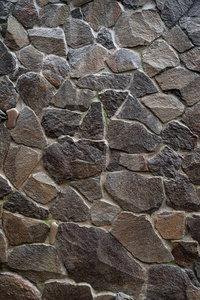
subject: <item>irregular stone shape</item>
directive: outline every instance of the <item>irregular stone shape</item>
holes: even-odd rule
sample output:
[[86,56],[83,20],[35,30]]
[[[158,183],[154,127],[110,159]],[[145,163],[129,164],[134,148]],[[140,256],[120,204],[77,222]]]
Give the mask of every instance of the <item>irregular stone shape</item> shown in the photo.
[[200,136],[200,125],[199,127],[200,119],[200,103],[197,103],[197,104],[190,108],[186,109],[185,113],[182,119],[183,122],[193,131]]
[[57,138],[61,135],[74,135],[78,129],[79,127],[79,123],[81,119],[81,115],[80,113],[72,112],[67,110],[53,109],[49,108],[51,109],[44,109],[43,112],[42,121],[41,123],[44,128],[46,136],[53,138]]
[[106,146],[104,142],[96,142],[88,140],[82,140],[75,142],[69,137],[65,137],[58,140],[58,142],[51,145],[44,150],[43,160],[44,162],[44,166],[50,173],[54,177],[56,182],[60,184],[61,183],[65,182],[69,179],[82,179],[93,176],[97,176],[101,174],[105,167],[106,161]]
[[41,127],[39,119],[38,119],[33,110],[32,110],[27,106],[23,108],[18,117],[17,120],[15,128],[12,130],[11,135],[15,142],[19,144],[23,144],[26,146],[41,148],[43,148],[47,145],[47,141]]
[[27,73],[28,71],[28,69],[23,67],[19,66],[19,68],[14,70],[14,71],[11,75],[10,73],[9,79],[13,81],[17,80],[19,77],[20,76],[23,74]]
[[98,200],[101,198],[102,198],[102,192],[100,180],[100,177],[96,177],[98,178],[91,178],[75,181],[70,182],[70,185],[76,189],[85,197],[91,202]]
[[18,245],[24,243],[43,243],[45,240],[49,231],[49,226],[45,223],[41,221],[29,218],[16,214],[14,214],[4,211],[3,221],[4,231],[10,245]]
[[0,111],[0,124],[4,123],[8,118],[6,113],[1,110]]
[[181,60],[185,65],[188,69],[195,71],[200,72],[200,49],[196,47],[195,47],[190,50],[180,55],[180,58]]
[[147,107],[152,110],[155,115],[164,123],[172,120],[175,119],[183,113],[185,107],[184,106],[175,96],[158,93],[158,94],[153,95],[149,95],[145,97],[142,99],[142,103]]
[[2,198],[7,195],[11,192],[12,192],[12,189],[7,179],[1,176],[0,177],[0,198]]
[[[130,9],[135,9],[146,4],[147,0],[120,0],[120,1],[124,6],[125,8]],[[118,297],[117,300],[119,300]],[[121,300],[121,298],[119,299]],[[127,299],[129,299],[128,297]]]
[[38,20],[38,16],[36,8],[33,0],[19,0],[17,3],[13,12],[13,14],[22,25],[27,28],[33,28],[33,26],[37,24]]
[[5,236],[2,230],[0,230],[0,264],[7,262],[7,245]]
[[57,244],[62,258],[64,262],[64,264],[72,278],[77,282],[86,282],[92,285],[95,290],[109,290],[115,292],[121,291],[132,294],[135,296],[139,294],[143,285],[145,277],[144,269],[132,258],[117,240],[108,233],[98,228],[92,227],[89,228],[85,227],[80,227],[76,224],[68,223],[63,223],[59,225],[57,237]]
[[69,62],[71,69],[71,77],[79,77],[90,74],[96,73],[104,69],[104,59],[107,53],[106,49],[98,45],[93,45],[91,46],[86,46],[79,49],[74,50],[70,50],[68,54]]
[[145,155],[135,154],[131,154],[121,153],[120,156],[119,160],[119,164],[124,167],[131,171],[146,171],[148,170],[147,163],[147,159]]
[[137,70],[134,74],[130,88],[131,93],[137,97],[142,97],[148,94],[152,94],[158,92],[158,91],[152,80],[144,73]]
[[70,108],[68,109],[76,110],[85,111],[89,108],[93,98],[96,96],[96,92],[88,89],[81,89],[77,91],[76,95],[76,99],[72,104],[69,98],[66,107]]
[[99,94],[99,97],[101,101],[102,101],[107,114],[110,119],[115,113],[128,96],[128,92],[118,92],[114,90],[107,90]]
[[196,135],[187,127],[176,121],[173,121],[169,123],[168,124],[162,133],[163,142],[167,145],[171,147],[172,149],[177,150],[181,149],[192,150],[196,146],[197,140],[197,135]]
[[150,213],[154,211],[160,207],[164,198],[164,192],[162,184],[162,177],[148,177],[144,176],[128,171],[122,171],[118,172],[108,173],[105,183],[105,187],[107,191],[122,208],[122,209],[139,213],[145,212]]
[[79,6],[83,6],[82,5],[92,1],[93,0],[73,0],[73,4],[75,7]]
[[101,0],[101,2],[97,1],[99,0],[95,0],[90,3],[82,7],[83,16],[84,18],[91,26],[95,31],[99,31],[101,27],[106,27],[108,28],[114,26],[122,12],[122,10],[118,2],[114,0]]
[[117,118],[121,119],[125,119],[138,121],[143,123],[144,124],[151,130],[155,133],[159,135],[162,130],[162,125],[160,121],[156,118],[154,114],[153,114],[145,107],[141,104],[135,96],[128,96],[119,112],[117,114]]
[[[117,171],[125,170],[126,168],[119,163],[121,155],[121,153],[117,151],[116,152],[115,150],[110,152],[110,157],[108,166],[107,166],[106,170],[110,172]],[[128,154],[131,155],[133,154]]]
[[[200,38],[199,21],[200,21],[199,16],[199,6],[197,10],[196,8],[196,15],[195,16],[183,17],[179,22],[181,27],[185,30],[192,42],[195,46],[200,46]],[[198,1],[196,1],[194,7],[193,5],[194,9],[197,4],[197,6],[199,5]]]
[[156,228],[161,236],[165,239],[180,239],[182,238],[184,234],[185,218],[185,213],[183,212],[171,212],[165,211],[165,212],[158,214],[155,216],[156,224]]
[[199,199],[193,186],[188,178],[180,174],[173,178],[164,181],[165,185],[166,194],[168,198],[167,200],[167,204],[175,209],[182,210],[184,210],[188,212],[193,211],[198,211],[200,208],[200,199]]
[[60,56],[65,56],[67,53],[67,47],[64,40],[64,33],[62,29],[58,27],[59,28],[38,28],[32,29],[28,31],[30,39],[33,44],[39,51],[44,52],[47,54],[52,54]]
[[122,13],[122,14],[117,23],[115,27],[115,35],[117,44],[122,47],[128,47],[130,48],[138,46],[143,46],[148,44],[161,35],[164,29],[164,25],[160,18],[159,13],[155,10],[147,9],[140,12],[133,12],[130,16],[130,14],[126,12]]
[[27,195],[36,201],[40,203],[45,204],[49,202],[55,198],[59,192],[59,188],[51,178],[45,174],[41,172],[39,172],[30,176],[27,181],[23,187],[23,189]]
[[182,167],[184,171],[187,175],[192,183],[196,185],[199,185],[200,183],[200,148],[197,148],[184,157],[182,164]]
[[4,43],[12,50],[18,50],[25,46],[27,46],[29,43],[28,35],[27,33],[21,24],[11,15],[10,15],[8,19],[8,24],[6,32],[6,36],[4,40]]
[[176,241],[172,241],[172,253],[177,264],[184,267],[191,267],[198,256],[198,243],[196,242],[192,242]]
[[96,41],[107,49],[109,50],[114,49],[115,49],[115,45],[114,45],[111,32],[106,28],[102,28],[99,32],[97,36],[97,37]]
[[195,269],[198,280],[200,277],[200,260],[198,257],[195,262]]
[[71,17],[77,19],[82,19],[83,17],[81,9],[79,7],[74,9],[71,11]]
[[43,74],[50,83],[57,87],[60,86],[64,79],[68,74],[69,70],[69,67],[67,63],[66,59],[62,58],[58,56],[53,55],[49,55],[47,56],[46,56],[44,61],[43,62],[43,67],[42,72]]
[[5,0],[1,0],[0,5],[0,20],[2,21],[6,21],[12,8],[13,8],[13,4],[12,3]]
[[67,43],[70,47],[75,48],[79,48],[88,45],[92,44],[94,41],[94,37],[92,33],[92,31],[90,27],[87,23],[82,20],[70,18],[69,17],[65,23],[64,30]]
[[34,282],[38,282],[45,281],[51,278],[61,278],[66,276],[66,271],[62,264],[62,263],[57,253],[56,248],[50,245],[40,244],[33,244],[29,245],[24,245],[16,247],[14,249],[9,256],[8,261],[8,267],[15,270],[20,274],[21,274],[28,279]]
[[20,146],[12,146],[8,152],[5,162],[4,167],[4,171],[6,175],[12,184],[17,188],[25,181],[29,174],[33,169],[40,159],[41,157],[40,153],[28,147],[22,145]]
[[67,221],[82,222],[86,221],[88,218],[89,210],[86,204],[84,203],[83,198],[70,187],[68,187],[68,188],[61,192],[56,199],[50,209],[50,211],[54,219],[59,220],[65,222]]
[[158,39],[151,43],[142,53],[144,71],[151,77],[155,76],[156,75],[165,69],[171,67],[176,67],[179,63],[179,58],[175,51],[167,44],[167,42],[161,39]]
[[40,72],[41,68],[42,68],[43,54],[36,49],[32,46],[31,45],[29,46],[24,48],[20,50],[17,54],[17,56],[21,63],[29,70],[35,72]]
[[6,127],[9,129],[14,128],[16,126],[16,122],[19,114],[18,110],[14,108],[12,108],[6,111],[7,117],[8,119],[6,123]]
[[21,276],[7,272],[1,272],[0,275],[0,284],[1,296],[1,300],[15,299],[16,300],[26,299],[33,300],[40,300],[41,298],[40,292],[38,290],[35,286],[28,281],[21,277]]
[[39,21],[41,26],[51,27],[56,27],[64,24],[65,20],[69,17],[70,13],[70,10],[68,5],[60,4],[50,4],[45,6],[40,10],[39,15]]
[[[41,113],[41,109],[44,107],[48,106],[50,102],[53,95],[54,89],[53,87],[45,78],[38,74],[30,72],[19,77],[17,84],[17,89],[21,98],[25,103],[27,105],[37,113],[35,114],[37,114]],[[29,97],[26,96],[29,95]]]
[[3,164],[7,153],[10,145],[11,139],[10,134],[7,128],[6,129],[3,123],[1,123],[0,126],[0,166],[1,168]]
[[192,237],[200,243],[200,216],[198,215],[192,214],[192,215],[188,217],[187,222],[187,226],[189,229],[189,231]]
[[79,87],[93,90],[100,91],[104,89],[119,89],[123,90],[127,88],[130,82],[131,78],[132,77],[128,74],[122,75],[118,74],[102,73],[101,74],[93,75],[87,75],[79,79],[78,78],[77,84]]
[[134,257],[144,262],[151,263],[155,263],[169,262],[173,260],[173,258],[169,250],[165,246],[162,241],[159,237],[155,232],[149,218],[143,214],[139,216],[129,212],[122,212],[117,218],[114,222],[112,226],[111,233]]
[[148,165],[149,169],[154,175],[170,177],[175,177],[178,173],[179,169],[181,165],[182,160],[180,156],[175,152],[168,147],[164,147],[160,152],[148,161]]
[[16,65],[16,63],[14,57],[8,50],[2,41],[0,41],[0,75],[4,75],[8,74],[14,70]]
[[110,55],[106,61],[106,62],[110,68],[113,72],[118,73],[133,70],[137,69],[141,67],[141,60],[139,54],[130,50],[126,49],[120,49]]
[[[161,140],[157,135],[153,134],[144,127],[143,125],[136,122],[126,122],[119,120],[111,120],[109,126],[108,137],[111,149],[121,150],[130,153],[138,153],[145,152],[143,153],[154,151],[159,144],[160,144]],[[116,136],[116,132],[118,133]]]
[[114,205],[111,204],[103,200],[99,200],[101,201],[95,201],[90,210],[91,221],[94,225],[98,226],[111,225],[115,217],[119,214],[121,210],[118,206]]
[[168,43],[169,44],[179,52],[181,53],[186,51],[190,49],[193,46],[187,35],[181,29],[178,25],[176,25],[167,32],[163,34],[163,37]]
[[1,76],[3,77],[0,77],[0,109],[4,111],[5,111],[12,108],[16,106],[17,98],[17,94],[14,86],[10,80],[5,76]]
[[33,201],[20,192],[21,191],[16,190],[16,191],[8,196],[6,201],[4,203],[4,209],[6,209],[10,211],[11,212],[15,213],[17,212],[27,217],[29,217],[39,219],[47,219],[49,214],[49,211],[46,209],[38,205]]

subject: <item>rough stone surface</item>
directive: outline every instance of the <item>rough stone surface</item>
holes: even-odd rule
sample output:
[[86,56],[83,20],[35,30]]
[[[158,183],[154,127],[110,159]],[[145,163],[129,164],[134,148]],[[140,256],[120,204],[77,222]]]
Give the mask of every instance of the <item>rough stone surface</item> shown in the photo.
[[[200,46],[200,38],[199,21],[199,6],[196,10],[196,14],[193,16],[183,17],[180,21],[180,25],[187,33],[189,37],[192,41],[192,43],[196,46]],[[198,6],[199,5],[198,1],[197,1],[194,3]],[[196,8],[195,5],[192,7]]]
[[100,177],[95,177],[97,178],[91,178],[75,181],[73,181],[70,183],[72,187],[73,187],[76,189],[85,197],[91,202],[98,200],[101,198],[102,198],[102,192],[100,180]]
[[90,212],[91,217],[91,221],[94,225],[99,226],[107,225],[111,225],[115,217],[119,214],[121,210],[118,206],[114,205],[111,204],[103,200],[99,200],[101,201],[95,201],[95,202],[92,206]]
[[11,75],[10,73],[9,79],[13,81],[17,80],[20,76],[28,72],[28,69],[21,66],[19,68],[15,69],[12,73]]
[[131,171],[146,171],[148,170],[147,163],[147,159],[145,155],[136,154],[132,154],[120,153],[119,164],[120,165],[126,168]]
[[152,80],[144,73],[139,71],[136,71],[133,76],[132,82],[130,88],[131,93],[137,97],[142,97],[148,94],[152,94],[158,92],[158,91]]
[[92,1],[93,0],[73,0],[73,3],[75,7],[82,6],[82,5]]
[[139,213],[145,212],[150,213],[154,211],[160,207],[164,198],[164,193],[163,188],[162,181],[161,177],[147,177],[142,175],[136,174],[130,171],[122,171],[118,172],[108,173],[105,183],[105,187],[107,191],[113,198],[122,208],[122,209],[134,212]]
[[200,216],[198,215],[192,214],[192,215],[188,217],[187,221],[187,225],[190,233],[193,238],[198,241],[199,244],[200,242]]
[[5,236],[3,231],[1,229],[0,232],[0,264],[7,262],[7,244]]
[[7,153],[10,145],[11,139],[10,134],[7,128],[6,129],[3,123],[1,123],[0,126],[0,166],[1,168],[3,164]]
[[200,72],[200,49],[196,47],[195,47],[190,50],[180,55],[180,58],[181,60],[189,70],[191,70],[195,71]]
[[10,80],[5,76],[1,76],[3,77],[0,77],[0,109],[4,111],[5,111],[12,108],[16,106],[17,98],[17,94],[14,86]]
[[2,21],[6,21],[10,12],[13,7],[13,4],[12,3],[5,0],[2,0],[0,3],[0,20]]
[[64,24],[65,21],[69,16],[70,15],[69,6],[62,4],[56,5],[58,4],[50,4],[45,6],[40,10],[39,15],[39,22],[41,26],[49,27],[53,28]]
[[81,9],[79,7],[74,9],[71,11],[71,17],[77,19],[82,19],[83,17]]
[[95,297],[94,300],[116,300],[116,297],[111,295],[106,295],[108,294],[104,295],[103,295]]
[[[135,9],[144,5],[147,1],[148,0],[120,0],[120,1],[123,5],[125,8],[130,9]],[[120,300],[122,299],[118,299],[116,300]]]
[[172,244],[172,253],[177,264],[184,267],[189,267],[193,265],[194,261],[198,256],[198,243],[196,242],[189,242],[177,241],[173,241]]
[[7,117],[6,127],[9,129],[14,128],[16,126],[16,122],[19,115],[19,113],[17,109],[13,108],[10,109],[6,111]]
[[195,269],[198,280],[200,277],[200,260],[198,257],[195,262]]
[[16,63],[14,57],[8,50],[2,41],[0,41],[0,75],[4,75],[8,74],[14,70],[16,65]]
[[111,33],[107,28],[102,28],[99,32],[97,36],[97,40],[96,38],[97,43],[101,44],[103,46],[109,50],[114,49],[115,49],[115,45],[114,45]]
[[108,116],[109,117],[111,118],[122,104],[124,102],[128,95],[128,92],[118,92],[114,90],[107,90],[99,94],[99,97],[103,104],[105,109]]
[[197,104],[190,108],[186,109],[185,113],[182,119],[185,124],[194,132],[200,136],[200,125],[199,127],[200,119],[200,103],[197,103]]
[[40,72],[41,68],[42,68],[43,54],[32,46],[31,45],[29,46],[24,48],[20,50],[17,54],[17,56],[21,63],[30,71],[36,72]]
[[13,14],[22,25],[27,28],[31,28],[38,23],[38,16],[36,8],[33,0],[19,0],[16,5],[14,10]]
[[196,185],[199,185],[200,183],[200,148],[197,148],[184,157],[182,164],[182,167],[184,171],[187,175],[192,183]]

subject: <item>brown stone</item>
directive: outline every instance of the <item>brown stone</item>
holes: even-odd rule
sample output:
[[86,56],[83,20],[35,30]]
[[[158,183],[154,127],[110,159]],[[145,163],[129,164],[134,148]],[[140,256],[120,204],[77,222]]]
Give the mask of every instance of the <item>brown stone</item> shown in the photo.
[[31,28],[38,23],[38,16],[36,8],[33,0],[19,0],[16,5],[14,10],[13,14],[24,27]]
[[126,168],[131,171],[146,171],[148,170],[147,163],[147,159],[145,155],[135,154],[131,154],[121,153],[120,156],[119,161],[119,165],[120,165]]
[[3,263],[7,262],[7,244],[5,236],[3,231],[1,229],[0,231],[0,266]]
[[19,114],[18,110],[14,108],[7,110],[6,112],[8,119],[6,123],[6,125],[8,129],[13,128],[14,128],[16,124],[17,118]]
[[182,119],[185,124],[193,131],[200,136],[200,103],[198,103],[193,106],[193,107],[186,109],[185,114],[184,114]]
[[182,164],[182,167],[184,171],[187,175],[192,183],[196,185],[199,185],[200,183],[200,147],[196,148],[184,157]]
[[[193,238],[198,241],[199,244],[200,242],[200,216],[196,214],[192,214],[192,215],[188,217],[187,224],[190,233]],[[200,198],[200,194],[198,194],[199,196]]]
[[198,256],[198,243],[196,242],[175,241],[172,241],[172,253],[176,262],[181,266],[186,267],[191,267]]
[[0,125],[0,166],[1,168],[3,164],[9,148],[11,140],[10,134],[8,130],[4,125],[2,122]]
[[91,202],[98,200],[101,198],[102,198],[102,192],[100,180],[100,177],[95,177],[97,178],[90,178],[81,180],[73,181],[69,184],[76,189],[85,197]]

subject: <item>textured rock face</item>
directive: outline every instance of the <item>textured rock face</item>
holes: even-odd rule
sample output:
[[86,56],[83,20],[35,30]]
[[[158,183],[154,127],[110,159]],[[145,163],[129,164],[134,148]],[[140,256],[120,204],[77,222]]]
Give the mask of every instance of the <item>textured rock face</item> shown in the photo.
[[199,242],[200,240],[199,228],[200,224],[200,217],[197,215],[194,214],[188,218],[187,224],[192,237]]
[[18,20],[24,27],[31,28],[38,23],[38,16],[36,8],[33,0],[19,0],[16,5],[13,13],[14,15]]
[[2,230],[0,230],[0,264],[7,262],[7,245],[5,236]]
[[98,178],[90,178],[71,182],[71,186],[78,190],[80,193],[90,201],[92,202],[96,200],[99,200],[102,196],[102,192],[101,188],[100,177],[96,177]]
[[193,265],[194,261],[198,256],[198,243],[196,242],[187,242],[173,241],[172,244],[172,253],[178,265],[185,267],[188,267]]
[[30,46],[23,48],[17,53],[18,58],[21,62],[29,71],[38,72],[39,72],[42,66],[43,54],[35,48],[30,45]]
[[200,65],[199,61],[200,55],[200,49],[199,49],[196,47],[180,55],[181,60],[189,70],[191,70],[200,72]]
[[2,168],[2,165],[6,156],[7,153],[9,149],[11,139],[9,131],[5,128],[4,124],[0,124],[0,165]]
[[200,107],[200,103],[197,103],[197,104],[190,108],[186,109],[185,113],[183,117],[183,122],[193,131],[200,136],[200,127],[199,129],[200,115],[199,109]]
[[91,208],[91,220],[94,225],[100,226],[107,225],[111,225],[114,219],[120,212],[121,211],[119,207],[106,202],[102,200],[98,201],[96,201]]
[[110,118],[111,117],[112,117],[121,105],[125,100],[127,98],[128,94],[127,92],[119,92],[112,90],[106,90],[106,91],[99,94],[100,100],[102,101],[105,108],[106,112]]
[[12,190],[11,186],[9,185],[8,180],[4,178],[1,176],[0,177],[0,198],[2,198],[6,195],[10,193]]
[[200,173],[199,169],[200,165],[200,148],[197,148],[189,154],[185,156],[185,157],[183,160],[182,166],[185,173],[186,173],[193,184],[200,184]]
[[5,111],[12,108],[16,106],[17,98],[17,94],[15,89],[12,83],[8,80],[6,76],[4,76],[0,78],[0,109]]
[[112,37],[111,32],[106,28],[104,28],[100,30],[97,36],[97,42],[109,50],[113,49],[115,48]]
[[158,91],[152,80],[144,73],[139,71],[136,71],[133,76],[132,83],[131,82],[130,90],[134,96],[135,95],[137,97],[142,97],[148,94],[152,94],[157,92]]
[[40,10],[39,17],[39,21],[41,26],[50,27],[56,27],[60,25],[64,24],[65,20],[69,17],[70,13],[69,6],[62,4],[59,5],[55,4],[50,4],[46,6],[45,6]]

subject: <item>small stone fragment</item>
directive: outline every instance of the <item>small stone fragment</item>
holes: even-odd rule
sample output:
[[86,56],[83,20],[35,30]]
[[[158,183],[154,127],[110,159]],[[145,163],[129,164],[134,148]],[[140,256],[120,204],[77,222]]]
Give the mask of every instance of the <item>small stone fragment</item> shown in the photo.
[[41,68],[42,68],[43,54],[36,49],[32,46],[31,45],[29,46],[24,48],[20,50],[17,54],[17,56],[21,63],[30,71],[36,72],[40,72]]
[[97,226],[111,225],[115,217],[119,214],[121,210],[118,206],[114,205],[111,204],[103,200],[99,200],[101,201],[95,201],[90,210],[91,220],[92,223]]
[[189,229],[189,231],[192,237],[200,243],[200,216],[198,215],[192,214],[192,215],[188,217],[187,224],[187,225]]
[[157,93],[158,91],[152,80],[144,73],[137,70],[134,74],[130,88],[131,93],[137,97],[142,97],[148,94],[150,94]]
[[197,6],[199,5],[198,1],[195,1],[195,4],[193,7],[195,11],[194,15],[193,16],[183,17],[179,22],[180,26],[185,30],[192,42],[195,46],[200,46],[200,38],[199,21],[199,7],[195,10],[196,7],[195,6],[198,5]]
[[184,157],[182,164],[182,167],[184,171],[187,175],[192,183],[196,185],[199,185],[200,183],[200,148],[196,148],[196,149],[192,151]]
[[13,7],[13,4],[12,3],[7,1],[8,0],[1,0],[0,5],[0,20],[2,21],[6,21],[9,15],[9,14]]
[[115,45],[114,45],[111,33],[107,28],[102,28],[99,32],[97,36],[97,43],[101,44],[103,46],[109,50],[114,49],[115,49]]
[[9,149],[10,144],[11,140],[10,134],[8,130],[4,125],[3,123],[0,123],[0,166],[1,168],[3,164],[6,156]]
[[82,5],[92,1],[93,0],[73,0],[73,3],[75,7],[82,6]]
[[2,198],[7,195],[11,192],[12,192],[12,189],[7,179],[1,176],[0,177],[0,198]]
[[199,127],[200,121],[200,103],[197,103],[197,104],[190,108],[186,109],[184,116],[183,115],[182,121],[193,131],[200,136],[200,125]]
[[19,66],[19,68],[14,70],[14,71],[11,75],[10,73],[9,79],[13,81],[17,80],[20,76],[28,72],[28,69],[23,67]]
[[58,224],[56,222],[52,222],[50,229],[49,238],[49,242],[51,245],[55,243],[56,235],[58,231]]
[[7,261],[7,245],[5,236],[2,230],[0,230],[0,264],[8,262]]
[[53,28],[64,24],[65,20],[68,18],[70,14],[70,10],[68,5],[60,4],[50,4],[45,6],[40,10],[39,15],[39,20],[40,26],[44,26]]
[[103,104],[107,114],[109,118],[111,118],[122,104],[124,102],[128,95],[128,92],[118,92],[114,90],[107,90],[99,94],[99,97]]
[[0,75],[4,75],[8,74],[14,70],[16,65],[16,63],[14,57],[8,50],[2,41],[0,39]]
[[38,20],[38,16],[36,8],[33,0],[18,0],[18,1],[13,12],[13,14],[22,25],[27,28],[33,28],[33,26],[37,24]]
[[83,17],[82,12],[80,8],[76,8],[72,10],[71,13],[71,17],[77,19],[82,19]]
[[14,108],[12,108],[6,111],[6,112],[8,119],[6,123],[6,127],[9,129],[14,128],[16,126],[16,122],[19,114],[18,110]]
[[172,254],[177,264],[184,267],[191,267],[198,256],[198,243],[196,242],[192,242],[176,241],[172,241]]
[[0,109],[4,111],[8,110],[16,106],[17,98],[17,94],[14,86],[10,80],[5,76],[1,76],[3,77],[0,77]]
[[[110,156],[109,163],[106,169],[107,171],[111,172],[124,170],[126,169],[121,163],[120,165],[120,161],[121,153],[117,151],[114,150],[110,152]],[[129,155],[135,155],[133,154],[126,154]]]
[[180,58],[183,63],[184,63],[187,68],[193,71],[195,71],[200,72],[200,49],[196,47],[195,47],[190,50],[180,55]]
[[121,153],[120,156],[119,161],[119,165],[120,165],[126,168],[131,171],[146,171],[148,170],[147,163],[147,159],[145,155],[135,154],[131,154]]
[[75,181],[70,182],[70,185],[76,189],[85,197],[91,202],[93,202],[102,198],[102,192],[100,180],[100,177],[96,177],[98,178],[91,178]]
[[[148,0],[121,0],[119,1],[123,4],[125,8],[130,9],[135,9],[144,5],[147,1]],[[118,298],[115,300],[119,300]],[[126,299],[129,300],[129,298]],[[119,299],[121,300],[121,298]]]

